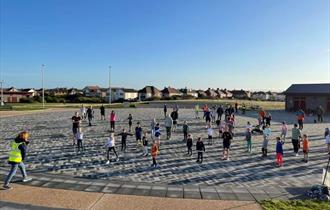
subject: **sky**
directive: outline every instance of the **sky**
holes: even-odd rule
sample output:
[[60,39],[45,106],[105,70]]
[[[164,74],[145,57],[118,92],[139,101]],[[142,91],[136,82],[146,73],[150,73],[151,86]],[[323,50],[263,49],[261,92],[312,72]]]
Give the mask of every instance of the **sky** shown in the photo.
[[28,87],[40,88],[42,83],[41,76],[41,65],[45,63],[44,76],[45,88],[66,87],[75,87],[82,88],[87,85],[97,85],[108,88],[108,71],[111,64],[111,86],[141,89],[146,85],[153,85],[161,89],[166,86],[181,88],[185,87],[197,89],[216,88],[259,90],[284,90],[294,83],[325,83],[330,81],[330,0],[28,0],[0,0],[0,75],[5,87],[14,86],[19,88]]

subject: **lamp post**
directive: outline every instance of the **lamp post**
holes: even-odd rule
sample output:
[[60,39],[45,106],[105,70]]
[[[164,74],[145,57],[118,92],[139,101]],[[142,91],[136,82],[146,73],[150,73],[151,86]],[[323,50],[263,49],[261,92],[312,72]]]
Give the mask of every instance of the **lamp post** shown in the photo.
[[1,106],[5,105],[4,104],[3,91],[3,82],[4,84],[3,80],[0,81],[1,87]]
[[111,94],[111,66],[109,66],[109,106],[111,103],[111,97],[112,99]]
[[41,70],[42,76],[42,107],[44,110],[44,101],[45,103],[44,96],[44,72],[45,64],[42,64],[41,68],[42,66]]

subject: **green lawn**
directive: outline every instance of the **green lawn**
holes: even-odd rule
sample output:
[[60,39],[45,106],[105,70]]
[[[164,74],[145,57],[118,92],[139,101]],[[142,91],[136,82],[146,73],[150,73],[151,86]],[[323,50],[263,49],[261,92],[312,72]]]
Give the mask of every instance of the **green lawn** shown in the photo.
[[263,208],[263,209],[268,210],[330,210],[330,202],[325,201],[305,200],[290,200],[286,201],[280,200],[265,200],[260,203]]

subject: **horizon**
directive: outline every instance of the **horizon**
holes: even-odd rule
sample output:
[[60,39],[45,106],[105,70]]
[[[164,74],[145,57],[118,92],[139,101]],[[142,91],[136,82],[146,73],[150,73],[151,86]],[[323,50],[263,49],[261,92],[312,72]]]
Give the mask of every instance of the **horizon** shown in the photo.
[[111,86],[140,89],[149,84],[161,89],[165,86],[180,88],[188,87],[196,90],[212,88],[260,91],[285,91],[291,84],[304,83],[330,83],[330,1],[302,1],[294,0],[281,2],[273,0],[268,1],[254,0],[217,1],[213,0],[203,1],[194,0],[190,1],[158,1],[142,0],[138,2],[132,0],[120,1],[76,1],[64,1],[32,0],[28,2],[13,0],[0,2],[0,61],[0,81],[4,80],[4,87],[24,88],[29,87],[39,89],[41,85],[41,65],[45,63],[45,89],[57,87],[78,88],[96,84],[101,87],[108,87],[108,69],[111,64]]

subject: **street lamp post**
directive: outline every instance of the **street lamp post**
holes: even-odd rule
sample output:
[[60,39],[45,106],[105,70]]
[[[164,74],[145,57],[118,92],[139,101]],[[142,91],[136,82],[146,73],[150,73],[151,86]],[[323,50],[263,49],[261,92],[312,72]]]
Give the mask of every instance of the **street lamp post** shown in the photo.
[[43,63],[42,66],[41,70],[42,76],[42,107],[44,110],[44,102],[45,104],[44,95],[44,70],[45,66]]
[[111,66],[109,66],[109,104],[111,104],[111,97],[112,99],[111,90]]

